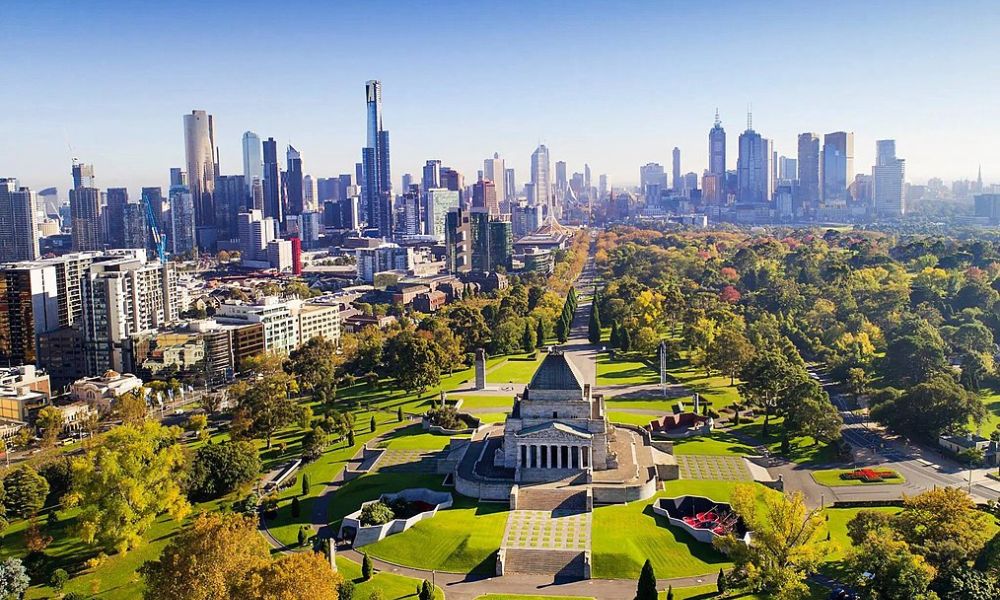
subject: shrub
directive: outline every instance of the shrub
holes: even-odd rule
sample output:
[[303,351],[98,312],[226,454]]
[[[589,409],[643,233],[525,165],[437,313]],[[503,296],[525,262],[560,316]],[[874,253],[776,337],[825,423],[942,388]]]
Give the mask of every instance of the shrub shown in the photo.
[[49,580],[50,586],[58,592],[62,590],[69,578],[68,572],[61,568],[57,568],[52,573]]
[[299,499],[297,496],[292,498],[291,503],[291,513],[292,517],[299,517],[301,511]]
[[384,524],[394,519],[395,515],[392,509],[389,505],[380,500],[365,506],[362,510],[360,519],[363,526],[378,525]]
[[363,553],[362,572],[362,576],[364,581],[370,580],[374,574],[374,567],[371,559],[367,553]]
[[337,596],[338,600],[353,600],[354,597],[355,585],[351,580],[345,579],[338,583],[337,590]]
[[884,481],[886,479],[893,479],[898,477],[897,473],[891,470],[867,468],[860,468],[853,471],[841,473],[839,477],[843,480],[859,480],[868,483],[875,483]]

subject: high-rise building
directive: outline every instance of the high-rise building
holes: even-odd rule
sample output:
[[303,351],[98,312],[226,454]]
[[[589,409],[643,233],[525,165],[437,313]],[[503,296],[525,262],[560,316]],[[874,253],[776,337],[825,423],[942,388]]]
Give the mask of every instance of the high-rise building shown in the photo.
[[770,142],[752,129],[752,116],[748,113],[748,123],[746,131],[739,136],[739,151],[737,168],[738,188],[737,196],[739,202],[745,204],[767,202],[771,195],[771,172],[769,166],[771,151]]
[[84,346],[86,354],[88,373],[99,374],[111,369],[122,371],[124,367],[124,353],[131,337],[137,333],[148,332],[176,320],[178,316],[178,297],[173,266],[169,263],[147,262],[145,252],[137,249],[129,254],[93,263],[82,280]]
[[36,260],[39,256],[38,226],[37,222],[35,193],[26,187],[19,187],[16,178],[0,178],[0,261]]
[[263,160],[261,139],[257,134],[251,131],[247,131],[243,134],[242,141],[243,175],[248,194],[250,192],[254,181],[263,181]]
[[783,156],[780,156],[777,161],[778,179],[782,181],[792,181],[798,179],[798,163],[797,159]]
[[0,266],[0,359],[6,364],[33,364],[37,361],[38,335],[59,328],[59,315],[57,277],[55,267],[41,262],[21,262]]
[[484,208],[490,215],[496,217],[500,215],[499,201],[498,203],[496,186],[493,181],[486,179],[482,179],[473,186],[472,208]]
[[514,202],[517,196],[517,191],[515,174],[515,170],[512,168],[505,168],[504,173],[504,183],[505,193],[508,204]]
[[495,183],[498,200],[505,200],[509,201],[510,195],[514,191],[506,189],[505,172],[505,163],[504,159],[500,158],[498,153],[494,153],[493,157],[484,160],[483,177]]
[[71,228],[73,247],[74,251],[90,251],[102,249],[104,228],[102,220],[103,204],[100,191],[94,187],[94,170],[92,166],[74,162],[72,169],[74,187],[69,194],[70,200]]
[[253,209],[239,214],[237,218],[239,234],[239,245],[242,263],[250,264],[267,260],[266,253],[268,244],[276,238],[276,223],[272,218],[263,216],[260,210]]
[[317,182],[310,174],[304,175],[302,180],[303,196],[303,201],[304,211],[314,211],[318,208]]
[[450,209],[460,207],[460,196],[458,191],[441,188],[432,188],[425,191],[426,234],[444,240],[447,214]]
[[196,225],[201,226],[213,225],[215,216],[212,197],[215,179],[218,175],[213,117],[202,110],[194,110],[189,114],[184,116],[184,131],[186,164],[189,190],[195,203],[196,217]]
[[193,251],[196,245],[195,231],[196,227],[196,210],[193,195],[184,188],[172,188],[170,196],[170,207],[171,227],[168,239],[173,254],[181,255]]
[[821,197],[820,184],[820,141],[818,135],[814,133],[808,132],[798,135],[798,159],[797,163],[798,185],[798,204],[805,209],[815,210],[818,206]]
[[555,166],[555,188],[556,192],[565,190],[568,184],[567,173],[567,169],[565,161],[556,161]]
[[600,198],[603,199],[608,192],[608,178],[606,174],[600,174],[599,177],[598,193]]
[[143,187],[141,190],[141,199],[144,204],[149,204],[153,217],[153,221],[161,235],[166,234],[163,222],[164,200],[161,188],[157,187]]
[[106,205],[103,212],[104,220],[105,242],[111,248],[126,248],[124,241],[124,217],[125,207],[128,203],[128,192],[126,188],[108,188],[106,195]]
[[277,157],[277,146],[274,138],[269,138],[262,143],[263,155],[263,216],[272,219],[280,223],[284,217],[280,169]]
[[666,187],[666,174],[663,166],[657,163],[648,163],[640,167],[640,189],[647,198],[659,197],[659,192]]
[[828,206],[840,204],[846,204],[849,196],[848,187],[853,178],[854,138],[853,133],[841,132],[824,134],[822,164],[822,198],[823,204]]
[[724,177],[726,170],[726,136],[725,131],[721,124],[718,111],[716,110],[714,125],[709,132],[709,148],[708,173]]
[[455,207],[449,211],[447,217],[445,244],[447,252],[447,266],[450,273],[487,272],[510,268],[512,255],[512,235],[511,222],[492,218],[486,210],[481,208],[464,209]]
[[188,183],[187,173],[182,168],[174,167],[170,169],[170,175],[169,179],[171,188],[176,187],[186,187]]
[[[128,202],[123,209],[123,232],[122,237],[123,245],[120,247],[131,249],[142,249],[148,252],[151,250],[146,219],[146,213],[144,205],[138,202]],[[154,253],[149,256],[155,256]]]
[[554,216],[554,209],[552,197],[549,151],[545,145],[539,145],[531,156],[530,178],[533,188],[533,197],[528,199],[530,204],[543,206],[549,216]]
[[397,224],[397,230],[404,235],[420,235],[424,230],[421,220],[421,208],[422,200],[419,186],[415,184],[411,184],[402,196],[400,200],[402,207],[402,214],[401,218]]
[[592,187],[591,170],[589,164],[585,163],[584,168],[584,182],[585,192],[589,198],[592,194]]
[[428,190],[441,187],[440,178],[441,160],[428,160],[423,167],[421,185],[421,189],[426,193]]
[[461,199],[464,191],[464,178],[461,173],[454,169],[449,167],[442,167],[440,170],[440,187],[458,192]]
[[241,212],[253,207],[247,186],[243,175],[218,176],[215,183],[214,201],[216,212],[216,224],[219,240],[232,240],[238,237],[237,215]]
[[366,84],[367,126],[367,145],[362,150],[362,195],[366,210],[366,217],[369,227],[377,229],[380,236],[386,238],[392,234],[392,195],[389,142],[389,132],[383,129],[382,118],[382,90],[380,81],[370,80]]
[[674,147],[672,153],[672,171],[671,188],[677,193],[681,193],[683,190],[683,184],[681,172],[681,153],[679,147]]
[[896,157],[895,140],[877,140],[876,145],[876,163],[873,168],[872,174],[874,207],[876,215],[886,217],[902,217],[906,211],[904,195],[905,161]]
[[301,214],[304,209],[303,174],[302,167],[301,154],[293,147],[289,144],[286,154],[287,163],[284,177],[287,209],[290,214]]

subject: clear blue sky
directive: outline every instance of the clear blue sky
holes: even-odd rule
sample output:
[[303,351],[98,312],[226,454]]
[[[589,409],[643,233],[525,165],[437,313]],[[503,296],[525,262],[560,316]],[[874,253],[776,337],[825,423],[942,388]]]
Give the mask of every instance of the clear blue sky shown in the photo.
[[987,181],[1000,181],[1000,80],[998,76],[1000,2],[937,2],[496,2],[362,1],[313,7],[291,2],[58,2],[46,0],[0,0],[0,72],[5,90],[0,96],[0,176],[16,176],[29,186],[68,188],[71,155],[95,165],[99,187],[165,185],[169,168],[183,163],[182,115],[197,107],[214,114],[223,174],[242,172],[239,138],[246,129],[293,144],[303,153],[305,170],[317,177],[352,171],[365,137],[363,85],[371,77],[384,81],[384,125],[391,131],[394,186],[405,171],[417,174],[425,159],[440,158],[472,179],[486,157],[498,150],[516,170],[519,184],[526,180],[529,155],[539,141],[548,144],[554,160],[566,160],[571,173],[590,163],[594,174],[608,173],[613,184],[637,182],[639,165],[653,160],[669,166],[671,148],[681,147],[683,171],[700,171],[706,166],[707,134],[717,105],[729,137],[730,169],[735,165],[737,135],[745,128],[747,104],[753,103],[755,129],[773,140],[779,154],[794,155],[797,132],[855,131],[857,172],[870,172],[876,138],[895,138],[910,180],[973,178],[980,162]]

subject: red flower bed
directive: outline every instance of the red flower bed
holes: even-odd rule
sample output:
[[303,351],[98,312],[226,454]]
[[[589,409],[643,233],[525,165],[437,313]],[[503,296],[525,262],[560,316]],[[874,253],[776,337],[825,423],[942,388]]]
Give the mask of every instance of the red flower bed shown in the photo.
[[840,474],[840,478],[844,480],[859,480],[863,482],[872,483],[884,481],[886,479],[893,479],[899,477],[894,471],[888,470],[883,470],[868,468],[862,468]]

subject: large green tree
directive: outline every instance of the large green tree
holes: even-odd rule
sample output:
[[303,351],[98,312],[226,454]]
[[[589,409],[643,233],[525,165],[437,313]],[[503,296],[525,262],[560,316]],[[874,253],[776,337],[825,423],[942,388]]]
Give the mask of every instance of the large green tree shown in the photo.
[[927,563],[923,557],[910,551],[908,545],[890,532],[870,532],[860,544],[852,549],[847,562],[848,569],[854,576],[861,597],[867,600],[930,600],[934,597],[928,594],[930,584],[936,575],[935,569]]
[[385,351],[386,374],[395,379],[398,385],[407,391],[416,390],[422,392],[428,388],[436,385],[440,382],[441,368],[438,355],[435,351],[434,342],[411,330],[403,330],[388,340]]
[[296,380],[283,370],[280,357],[270,354],[264,354],[249,361],[253,375],[250,382],[242,381],[232,387],[231,392],[237,401],[238,409],[248,421],[248,433],[256,437],[263,437],[269,449],[273,435],[279,429],[293,422],[299,414],[296,404],[292,397],[298,388]]
[[217,444],[209,442],[196,451],[191,471],[189,493],[192,497],[204,499],[215,498],[233,491],[239,486],[253,481],[260,473],[261,463],[257,449],[254,443],[247,441],[224,441]]
[[72,487],[63,500],[67,506],[79,506],[81,511],[77,519],[80,537],[87,543],[96,543],[109,551],[125,552],[137,546],[159,515],[168,514],[177,519],[183,518],[191,510],[180,485],[185,466],[184,451],[178,442],[180,429],[166,427],[154,422],[146,422],[140,425],[123,425],[113,429],[93,448],[72,461]]
[[289,354],[288,370],[298,381],[301,388],[305,390],[314,390],[321,384],[334,379],[337,362],[337,345],[331,340],[327,340],[321,336],[312,338]]
[[940,433],[953,426],[962,426],[972,419],[979,421],[985,417],[985,408],[979,398],[966,390],[949,375],[939,374],[925,382],[920,383],[907,390],[900,396],[877,403],[871,408],[870,415],[872,419],[899,433],[927,440],[935,440]]
[[36,515],[42,508],[48,495],[50,487],[46,479],[40,475],[30,465],[22,465],[10,472],[3,480],[3,487],[4,491],[3,502],[8,514],[23,518],[27,518]]

